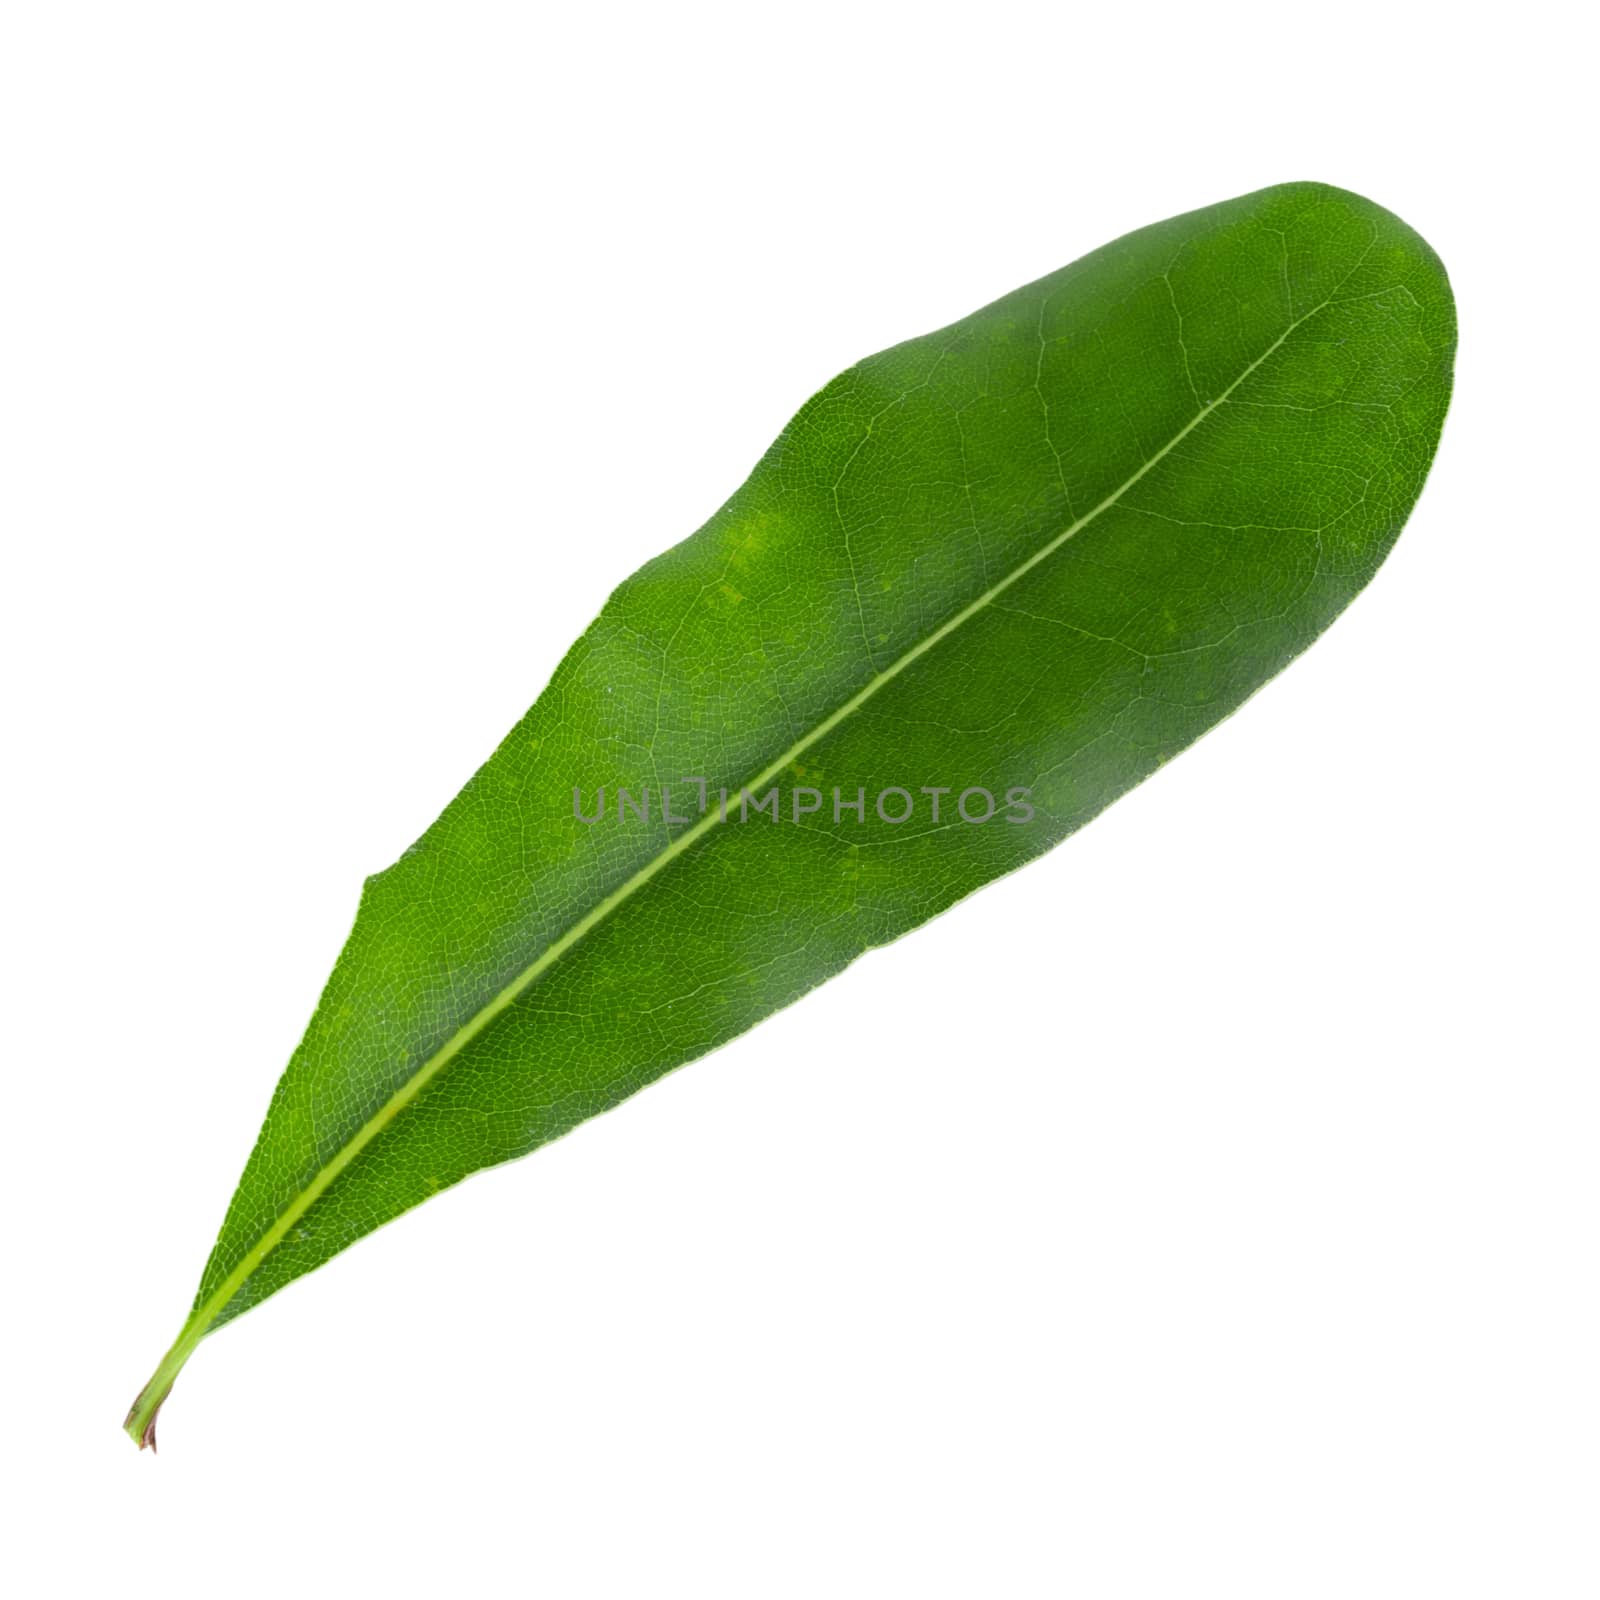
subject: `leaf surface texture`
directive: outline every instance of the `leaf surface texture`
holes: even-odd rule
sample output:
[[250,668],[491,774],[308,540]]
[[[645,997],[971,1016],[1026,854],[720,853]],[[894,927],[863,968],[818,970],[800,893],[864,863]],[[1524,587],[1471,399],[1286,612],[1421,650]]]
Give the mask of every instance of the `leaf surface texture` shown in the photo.
[[[1455,338],[1454,305],[1440,261],[1409,227],[1370,201],[1324,185],[1291,183],[1143,228],[939,331],[860,361],[803,406],[740,489],[697,533],[644,566],[616,590],[519,725],[412,849],[365,885],[354,929],[274,1097],[178,1343],[129,1419],[137,1438],[197,1340],[413,1205],[482,1168],[525,1154],[761,1020],[848,964],[1054,845],[1236,708],[1330,624],[1380,565],[1422,487],[1448,403]],[[995,796],[994,818],[969,823],[955,809],[967,788]],[[905,822],[879,816],[876,796],[904,788],[914,805]],[[617,816],[618,790],[651,795],[649,820]],[[737,805],[778,787],[780,817]],[[590,814],[603,787],[606,819],[578,821],[573,790]],[[1004,804],[1024,789],[1031,821]]]

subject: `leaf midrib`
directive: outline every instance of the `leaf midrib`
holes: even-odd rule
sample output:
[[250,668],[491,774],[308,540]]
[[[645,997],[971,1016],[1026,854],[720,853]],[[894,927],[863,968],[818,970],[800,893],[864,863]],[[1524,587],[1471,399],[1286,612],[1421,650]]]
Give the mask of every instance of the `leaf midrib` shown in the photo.
[[[276,1246],[357,1157],[415,1100],[433,1079],[573,946],[723,821],[715,807],[586,913],[454,1033],[316,1173],[217,1288],[192,1313],[173,1353],[182,1345],[191,1350]],[[1117,488],[871,679],[807,734],[795,742],[740,788],[753,792],[776,777],[887,685],[1056,552],[1115,504],[1205,421],[1303,325],[1335,302],[1335,293],[1287,325],[1283,333]]]

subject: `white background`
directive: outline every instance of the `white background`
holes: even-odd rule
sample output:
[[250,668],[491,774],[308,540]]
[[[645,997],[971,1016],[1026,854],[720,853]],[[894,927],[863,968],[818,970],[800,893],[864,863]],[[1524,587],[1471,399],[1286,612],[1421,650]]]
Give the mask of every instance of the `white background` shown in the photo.
[[[0,457],[6,711],[5,1568],[17,1595],[1086,1596],[1589,1597],[1599,1589],[1593,803],[1595,593],[1592,176],[1575,8],[1372,5],[829,6],[77,5],[7,4],[0,27]],[[1238,716],[1064,847],[565,1141],[422,1207],[203,1346],[165,1409],[160,1458],[136,1455],[117,1423],[177,1327],[274,1083],[347,930],[360,880],[408,845],[520,714],[615,582],[713,511],[804,397],[857,356],[944,322],[1134,226],[1268,183],[1328,179],[1391,206],[1431,239],[1453,273],[1462,327],[1456,398],[1432,479],[1388,567],[1325,640]]]

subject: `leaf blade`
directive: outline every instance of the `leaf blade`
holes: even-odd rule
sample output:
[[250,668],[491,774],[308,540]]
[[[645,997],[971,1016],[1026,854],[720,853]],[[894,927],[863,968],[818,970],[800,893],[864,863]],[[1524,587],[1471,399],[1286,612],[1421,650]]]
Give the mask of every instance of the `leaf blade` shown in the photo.
[[[519,727],[402,862],[368,882],[351,939],[278,1091],[196,1297],[187,1346],[384,1221],[471,1172],[527,1152],[769,1014],[855,958],[1050,847],[1240,703],[1315,637],[1373,573],[1421,486],[1448,400],[1454,309],[1437,259],[1401,222],[1367,202],[1321,186],[1287,185],[1141,230],[945,329],[861,362],[804,406],[744,486],[703,529],[622,584]],[[684,828],[586,830],[563,812],[570,789],[661,789],[694,773],[715,789],[847,776],[846,793],[914,776],[1027,788],[1039,798],[1039,828],[880,824],[724,822],[714,807]]]

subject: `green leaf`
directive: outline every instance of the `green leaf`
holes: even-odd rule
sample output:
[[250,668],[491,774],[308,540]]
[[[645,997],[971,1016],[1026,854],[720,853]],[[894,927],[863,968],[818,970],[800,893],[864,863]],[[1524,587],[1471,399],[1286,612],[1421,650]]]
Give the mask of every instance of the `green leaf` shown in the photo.
[[129,1433],[153,1444],[155,1412],[198,1340],[401,1212],[480,1169],[525,1154],[736,1034],[982,885],[1049,849],[1235,709],[1319,634],[1375,573],[1419,493],[1447,410],[1455,339],[1453,300],[1439,259],[1405,223],[1363,198],[1321,185],[1291,183],[1144,228],[950,326],[861,361],[803,406],[737,493],[703,528],[622,583],[521,722],[412,850],[365,884],[354,929],[275,1095],[180,1336],[128,1416]]

